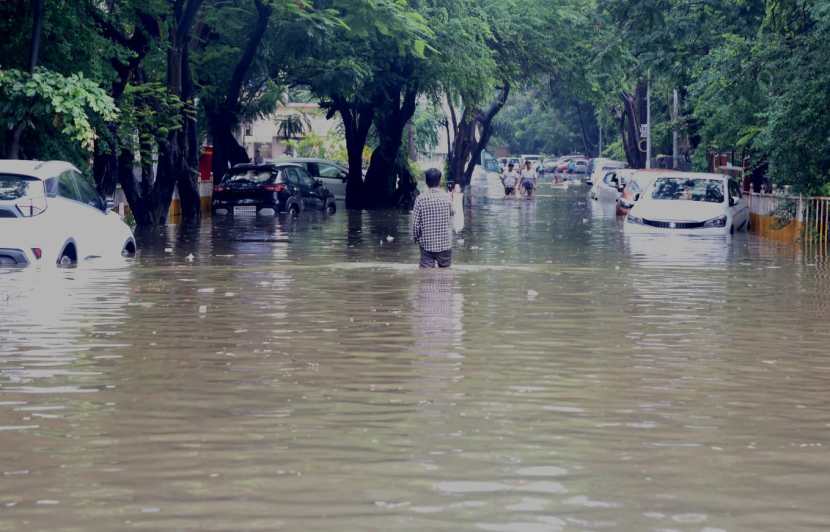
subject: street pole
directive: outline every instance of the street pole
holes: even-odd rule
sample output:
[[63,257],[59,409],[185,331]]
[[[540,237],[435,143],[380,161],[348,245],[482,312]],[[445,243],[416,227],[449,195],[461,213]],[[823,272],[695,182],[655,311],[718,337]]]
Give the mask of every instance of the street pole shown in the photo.
[[647,81],[646,108],[646,134],[647,132],[646,141],[646,168],[651,168],[651,114],[650,101],[651,97],[650,78],[650,70],[649,72]]
[[672,120],[673,124],[672,141],[673,146],[672,151],[673,158],[672,167],[676,169],[678,166],[678,160],[679,156],[678,149],[678,142],[679,138],[677,122],[679,115],[679,109],[678,92],[676,88],[673,91]]

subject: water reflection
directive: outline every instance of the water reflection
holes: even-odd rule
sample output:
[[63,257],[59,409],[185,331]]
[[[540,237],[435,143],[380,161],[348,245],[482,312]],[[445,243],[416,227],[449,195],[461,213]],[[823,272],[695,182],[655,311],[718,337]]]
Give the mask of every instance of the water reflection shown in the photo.
[[500,190],[473,195],[464,233],[450,272],[418,272],[416,247],[407,240],[405,212],[339,212],[333,216],[217,218],[194,228],[175,227],[142,236],[139,257],[119,267],[67,270],[52,278],[21,271],[0,273],[0,530],[226,529],[241,530],[569,530],[573,529],[780,530],[826,528],[827,426],[830,413],[824,394],[829,376],[826,262],[750,236],[717,241],[623,237],[619,222],[577,187],[566,190],[541,190],[534,201],[504,199]]

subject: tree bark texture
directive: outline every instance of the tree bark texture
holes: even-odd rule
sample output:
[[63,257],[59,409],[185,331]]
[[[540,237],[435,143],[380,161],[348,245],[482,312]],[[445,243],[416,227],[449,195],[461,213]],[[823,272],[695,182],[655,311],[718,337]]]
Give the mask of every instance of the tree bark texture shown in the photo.
[[198,148],[196,136],[195,111],[193,107],[193,88],[189,59],[189,44],[192,28],[203,0],[176,0],[174,7],[174,18],[171,23],[167,64],[167,90],[180,98],[185,105],[182,111],[182,127],[170,133],[165,141],[160,144],[158,168],[155,186],[160,190],[156,198],[160,203],[154,205],[155,219],[167,221],[162,212],[168,211],[174,186],[178,186],[183,222],[191,222],[199,219],[201,210],[197,181],[198,175]]
[[416,107],[418,90],[414,85],[387,91],[387,98],[376,117],[375,124],[379,139],[379,145],[373,152],[367,172],[363,194],[363,203],[366,208],[386,208],[396,206],[397,202],[398,175],[396,171],[396,161],[403,143],[403,135],[405,127],[414,114]]
[[629,167],[634,168],[645,168],[645,152],[640,149],[640,125],[645,122],[645,111],[642,103],[645,99],[646,89],[646,82],[641,80],[637,83],[634,95],[624,91],[619,95],[622,101],[622,108],[618,116],[623,145]]
[[[117,75],[110,88],[110,95],[119,106],[128,84],[136,81],[137,74],[144,59],[149,52],[151,43],[160,36],[160,28],[156,19],[147,13],[138,12],[138,23],[129,37],[103,17],[97,9],[93,8],[90,14],[100,28],[105,37],[120,44],[133,53],[125,63],[116,57],[111,62]],[[93,174],[98,191],[105,196],[111,196],[115,191],[116,185],[121,179],[121,151],[126,150],[132,158],[132,152],[129,148],[129,143],[124,143],[119,137],[117,124],[107,124],[111,146],[102,146],[100,142],[96,142],[93,158]],[[132,168],[130,167],[126,178],[132,179]],[[130,204],[131,210],[135,211],[134,205]]]
[[479,164],[481,155],[492,137],[493,131],[493,120],[505,105],[509,96],[510,85],[505,83],[500,90],[495,100],[484,110],[474,107],[465,107],[459,121],[453,107],[451,107],[453,123],[453,139],[448,157],[448,178],[464,188],[470,183],[475,166]]
[[327,116],[329,120],[335,113],[339,114],[344,125],[348,164],[348,172],[346,192],[346,208],[351,209],[359,209],[363,207],[363,198],[364,182],[362,169],[363,165],[363,153],[375,114],[375,105],[371,103],[358,103],[350,102],[340,98],[335,98],[331,104]]
[[[39,62],[39,55],[43,24],[44,20],[44,0],[32,0],[32,29],[30,45],[28,67],[30,73],[33,73]],[[8,150],[6,154],[8,159],[18,159],[20,155],[20,150],[22,135],[25,129],[26,125],[25,121],[22,121],[13,128]]]

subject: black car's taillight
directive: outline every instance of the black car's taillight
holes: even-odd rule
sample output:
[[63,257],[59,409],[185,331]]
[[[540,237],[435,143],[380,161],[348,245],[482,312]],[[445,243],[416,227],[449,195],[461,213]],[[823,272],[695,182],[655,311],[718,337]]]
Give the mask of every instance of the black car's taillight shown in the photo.
[[262,185],[260,189],[270,192],[274,192],[278,193],[282,192],[286,190],[286,185],[283,183],[277,183],[275,184],[270,184]]

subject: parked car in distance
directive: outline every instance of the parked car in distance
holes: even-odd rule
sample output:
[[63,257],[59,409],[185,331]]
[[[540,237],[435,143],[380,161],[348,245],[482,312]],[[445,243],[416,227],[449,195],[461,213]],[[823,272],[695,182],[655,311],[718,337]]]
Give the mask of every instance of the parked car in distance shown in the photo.
[[267,163],[258,165],[252,164],[240,164],[231,168],[213,190],[212,210],[216,214],[229,214],[249,212],[260,214],[275,214],[285,212],[295,215],[306,209],[322,210],[330,214],[336,212],[335,198],[322,182],[311,177],[302,165],[295,163]]
[[72,164],[59,161],[43,161],[3,160],[0,164],[0,267],[39,265],[72,265],[91,258],[109,258],[135,254],[136,246],[131,230],[118,214],[111,210],[111,203],[100,196],[90,181]]
[[652,169],[648,169],[633,172],[628,179],[620,196],[617,200],[617,215],[626,215],[629,211],[640,198],[642,192],[649,188],[656,178],[661,174],[662,170]]
[[574,162],[574,169],[569,169],[568,173],[573,174],[584,175],[588,175],[588,161],[584,159],[575,159]]
[[302,166],[312,178],[319,179],[323,184],[334,196],[337,200],[344,200],[346,196],[346,187],[348,176],[348,168],[334,161],[316,158],[286,158],[269,161],[275,164],[286,162],[295,163]]
[[610,169],[605,171],[603,177],[593,182],[590,194],[591,198],[595,200],[616,204],[618,198],[620,197],[629,177],[638,170],[631,169]]
[[606,171],[612,169],[625,168],[627,164],[621,161],[616,161],[605,158],[597,158],[591,160],[588,167],[589,175],[586,179],[586,184],[593,185],[595,181],[604,177]]
[[537,168],[537,173],[540,175],[551,174],[555,173],[557,166],[558,160],[552,159],[547,159],[542,161]]
[[536,168],[540,164],[542,160],[542,156],[537,154],[521,154],[521,165],[524,166],[525,162],[530,161],[532,168]]
[[625,228],[626,233],[661,233],[699,235],[728,235],[748,227],[749,221],[749,208],[741,193],[740,188],[737,182],[719,174],[666,171],[660,173],[629,212],[626,219]]

